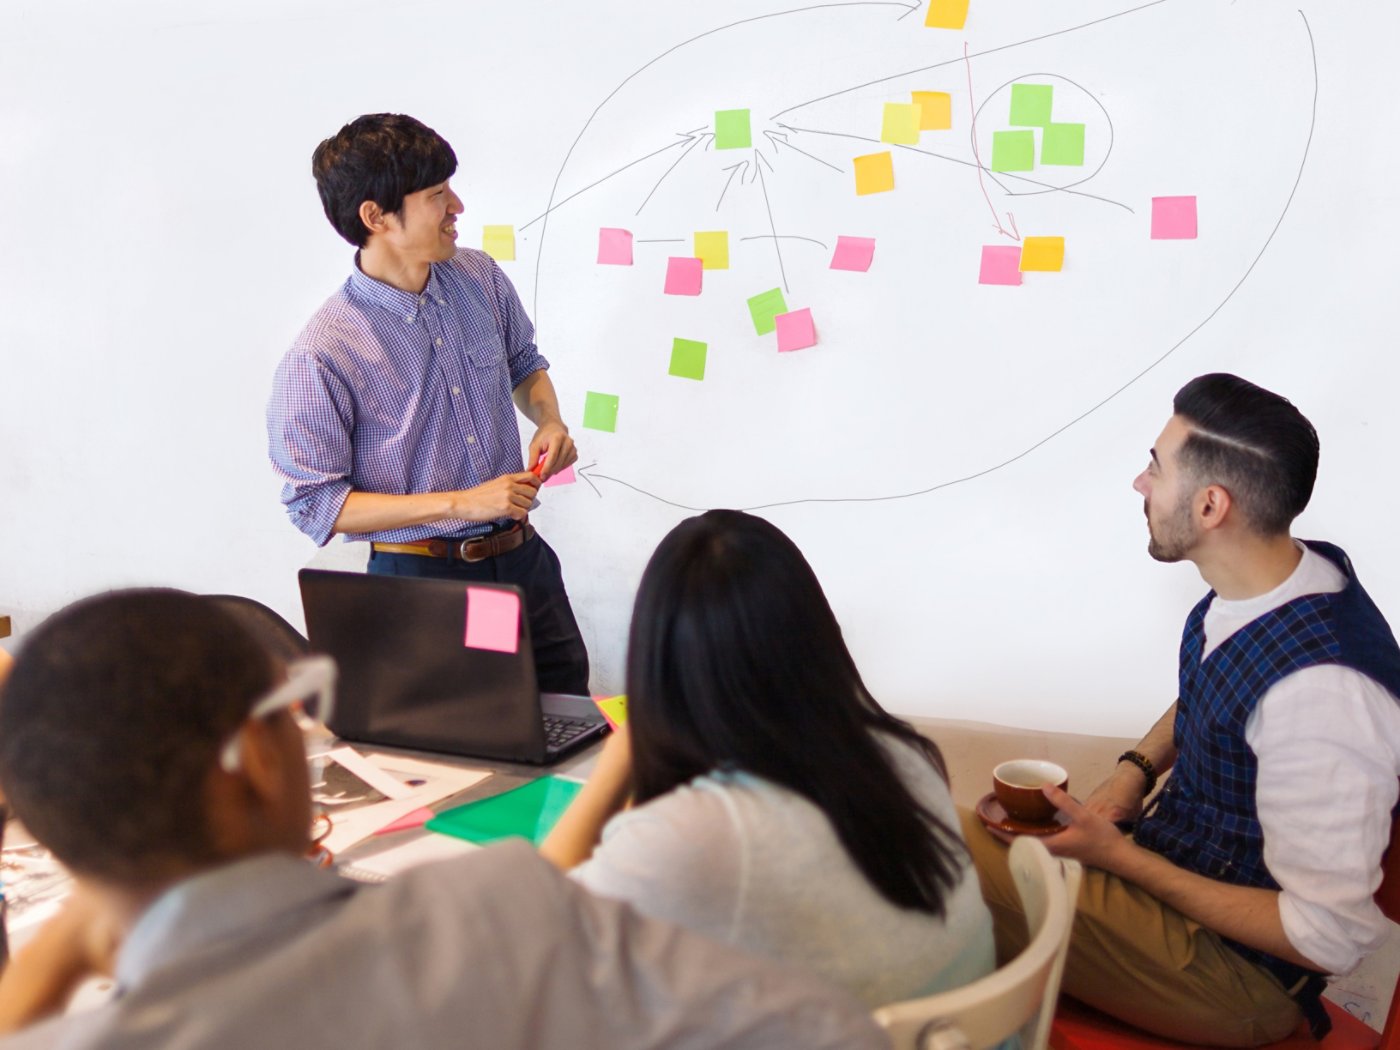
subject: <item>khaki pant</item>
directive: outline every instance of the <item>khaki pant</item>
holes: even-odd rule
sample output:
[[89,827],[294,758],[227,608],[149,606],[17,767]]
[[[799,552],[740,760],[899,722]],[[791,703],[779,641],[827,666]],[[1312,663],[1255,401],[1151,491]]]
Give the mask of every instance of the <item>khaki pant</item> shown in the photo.
[[[1072,996],[1108,1014],[1162,1036],[1186,1042],[1233,1047],[1256,1046],[1290,1036],[1300,1025],[1301,1012],[1274,976],[1229,949],[1216,934],[1165,905],[1136,886],[1104,871],[1085,867],[1062,988]],[[961,810],[963,828],[993,920],[999,964],[1004,964],[1026,946],[1027,930],[1006,858],[1007,847],[988,833],[974,813]]]

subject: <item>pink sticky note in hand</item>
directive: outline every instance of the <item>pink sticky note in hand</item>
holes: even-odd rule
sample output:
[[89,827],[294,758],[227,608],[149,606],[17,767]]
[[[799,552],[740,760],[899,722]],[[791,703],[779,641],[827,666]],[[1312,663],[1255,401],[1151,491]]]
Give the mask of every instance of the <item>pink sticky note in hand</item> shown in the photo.
[[780,352],[793,351],[813,346],[817,342],[813,320],[810,308],[805,308],[777,315],[775,319],[778,348]]
[[466,590],[466,622],[464,646],[472,648],[515,654],[518,650],[520,617],[521,610],[519,597],[515,592],[468,586]]
[[420,828],[436,815],[429,807],[420,807],[377,830],[372,834],[379,836]]
[[1197,239],[1197,198],[1193,196],[1152,197],[1151,239]]
[[541,487],[548,487],[575,483],[576,479],[574,468],[572,465],[552,475],[548,480],[544,481]]
[[599,244],[597,262],[602,264],[633,266],[633,236],[630,231],[619,228],[599,228]]
[[981,264],[978,283],[989,285],[1009,285],[1018,286],[1022,284],[1022,277],[1020,269],[1020,259],[1021,251],[1020,247],[987,245],[982,248]]
[[867,272],[872,262],[875,245],[875,238],[845,236],[838,236],[836,248],[829,268],[834,269]]
[[664,290],[665,294],[682,295],[700,295],[702,286],[703,260],[699,258],[671,257],[668,262],[668,267]]

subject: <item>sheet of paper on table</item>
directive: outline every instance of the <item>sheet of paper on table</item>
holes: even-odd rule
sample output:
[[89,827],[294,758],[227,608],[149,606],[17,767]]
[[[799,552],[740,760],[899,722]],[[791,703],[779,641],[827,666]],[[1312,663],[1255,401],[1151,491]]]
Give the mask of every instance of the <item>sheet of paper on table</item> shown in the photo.
[[339,746],[324,753],[325,763],[319,782],[313,785],[313,798],[332,819],[332,832],[322,845],[337,855],[415,810],[460,793],[491,776],[489,771],[396,755],[364,754],[351,747]]

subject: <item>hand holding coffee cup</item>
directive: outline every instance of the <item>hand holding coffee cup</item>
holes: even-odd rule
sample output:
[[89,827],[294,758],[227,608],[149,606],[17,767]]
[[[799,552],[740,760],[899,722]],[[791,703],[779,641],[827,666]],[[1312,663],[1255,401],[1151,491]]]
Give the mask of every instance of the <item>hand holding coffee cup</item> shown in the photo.
[[1062,767],[1046,760],[1022,759],[1004,762],[993,768],[994,793],[1008,816],[1014,820],[1030,824],[1046,824],[1054,820],[1057,811],[1054,805],[1046,798],[1041,789],[1047,784],[1068,790],[1068,772]]

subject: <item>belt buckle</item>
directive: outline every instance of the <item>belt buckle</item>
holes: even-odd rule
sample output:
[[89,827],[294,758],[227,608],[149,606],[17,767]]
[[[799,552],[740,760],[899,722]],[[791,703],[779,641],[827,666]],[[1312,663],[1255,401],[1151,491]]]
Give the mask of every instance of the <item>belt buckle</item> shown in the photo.
[[489,553],[480,553],[472,550],[472,545],[477,544],[478,548],[488,546],[483,537],[470,537],[461,540],[457,547],[456,554],[460,561],[471,563],[484,560],[490,557]]

